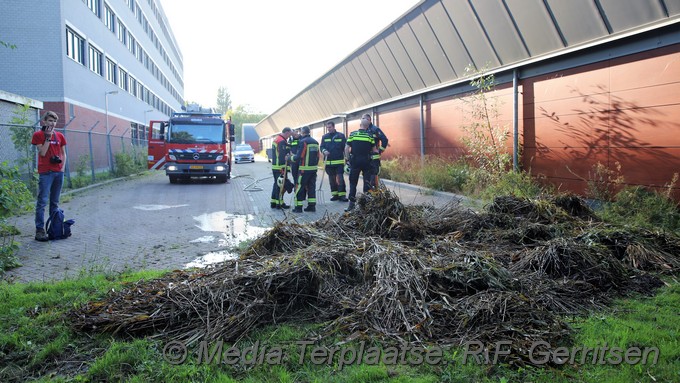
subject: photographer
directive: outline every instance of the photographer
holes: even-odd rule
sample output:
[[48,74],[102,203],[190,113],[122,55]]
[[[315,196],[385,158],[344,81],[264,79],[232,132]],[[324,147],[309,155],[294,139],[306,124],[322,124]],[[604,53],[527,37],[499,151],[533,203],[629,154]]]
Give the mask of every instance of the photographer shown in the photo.
[[33,133],[31,144],[36,146],[38,150],[38,171],[39,175],[38,194],[36,205],[35,218],[36,232],[35,239],[39,241],[47,241],[48,237],[45,231],[45,223],[44,210],[47,204],[49,197],[49,213],[50,215],[58,209],[59,200],[63,182],[64,173],[63,173],[66,160],[66,139],[61,133],[54,131],[58,118],[57,113],[48,110],[41,119],[41,130]]

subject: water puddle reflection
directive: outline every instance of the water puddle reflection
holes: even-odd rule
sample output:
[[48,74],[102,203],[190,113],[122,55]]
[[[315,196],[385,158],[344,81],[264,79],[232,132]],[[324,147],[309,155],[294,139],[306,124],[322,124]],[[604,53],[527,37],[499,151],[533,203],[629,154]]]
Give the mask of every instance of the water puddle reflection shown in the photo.
[[238,258],[238,254],[233,253],[228,251],[221,251],[219,252],[212,252],[195,259],[191,262],[185,265],[185,268],[204,268],[209,265],[229,260]]
[[211,252],[200,257],[187,264],[186,267],[204,267],[216,263],[231,259],[235,259],[239,255],[233,250],[242,242],[256,238],[267,231],[268,227],[257,226],[256,216],[233,214],[220,211],[218,212],[208,213],[193,217],[197,222],[196,226],[202,230],[208,232],[220,232],[219,236],[204,236],[191,241],[193,243],[208,243],[218,240],[217,245],[222,248],[228,248],[223,251]]
[[150,211],[154,211],[182,207],[189,206],[188,204],[176,205],[156,205],[151,204],[147,205],[139,205],[132,207],[139,210]]

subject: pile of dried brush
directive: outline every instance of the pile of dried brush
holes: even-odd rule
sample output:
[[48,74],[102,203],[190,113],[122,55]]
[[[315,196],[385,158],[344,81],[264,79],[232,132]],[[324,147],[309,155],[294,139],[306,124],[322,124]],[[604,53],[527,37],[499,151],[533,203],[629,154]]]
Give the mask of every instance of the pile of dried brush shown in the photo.
[[357,211],[339,216],[327,216],[315,223],[304,225],[282,222],[253,242],[238,260],[228,261],[201,271],[172,273],[162,279],[139,282],[71,312],[74,325],[77,329],[181,339],[192,343],[204,339],[237,340],[259,326],[288,322],[329,321],[328,331],[409,342],[433,342],[452,344],[478,339],[489,344],[499,340],[513,340],[513,353],[508,360],[526,361],[527,345],[539,339],[555,345],[569,337],[570,329],[560,318],[565,314],[577,314],[604,305],[613,296],[631,291],[648,292],[663,284],[645,270],[676,272],[679,266],[680,239],[670,235],[643,231],[632,232],[602,224],[578,197],[565,197],[528,200],[499,196],[484,213],[476,213],[453,202],[438,209],[431,206],[404,206],[392,192],[382,189],[359,198]]

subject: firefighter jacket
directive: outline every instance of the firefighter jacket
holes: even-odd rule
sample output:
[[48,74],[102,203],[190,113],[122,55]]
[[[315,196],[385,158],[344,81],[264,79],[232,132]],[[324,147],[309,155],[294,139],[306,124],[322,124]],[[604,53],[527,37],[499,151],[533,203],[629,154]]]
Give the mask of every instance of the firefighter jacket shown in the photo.
[[337,131],[333,133],[327,133],[322,136],[320,149],[322,153],[327,150],[330,153],[326,159],[326,165],[344,165],[344,150],[346,143],[346,138],[344,134]]
[[298,149],[299,142],[302,137],[295,138],[292,136],[290,136],[288,140],[288,145],[290,153],[295,153],[299,150]]
[[316,172],[319,160],[319,144],[311,135],[301,136],[297,152],[292,155],[291,160],[299,165],[299,170],[302,172],[312,170]]
[[279,134],[275,138],[272,143],[272,170],[283,170],[286,164],[285,156],[289,153],[289,149],[288,144],[285,137]]
[[371,155],[375,146],[375,141],[374,136],[366,130],[361,129],[351,133],[348,139],[346,144],[352,149],[350,154],[352,158],[369,158]]
[[379,153],[373,153],[371,158],[380,160],[380,154],[387,148],[388,144],[388,138],[380,128],[372,123],[371,123],[367,130],[370,134],[374,136],[374,139]]

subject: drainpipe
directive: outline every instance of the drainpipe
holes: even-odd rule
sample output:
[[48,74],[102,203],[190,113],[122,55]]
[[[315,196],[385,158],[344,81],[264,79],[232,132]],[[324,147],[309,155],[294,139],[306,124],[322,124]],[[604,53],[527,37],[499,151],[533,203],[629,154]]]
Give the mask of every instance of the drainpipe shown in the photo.
[[513,168],[515,172],[519,172],[519,158],[518,129],[518,81],[519,73],[517,67],[513,71]]
[[422,93],[419,98],[420,116],[420,143],[421,161],[421,165],[424,165],[425,157],[425,134],[424,111],[424,96]]

